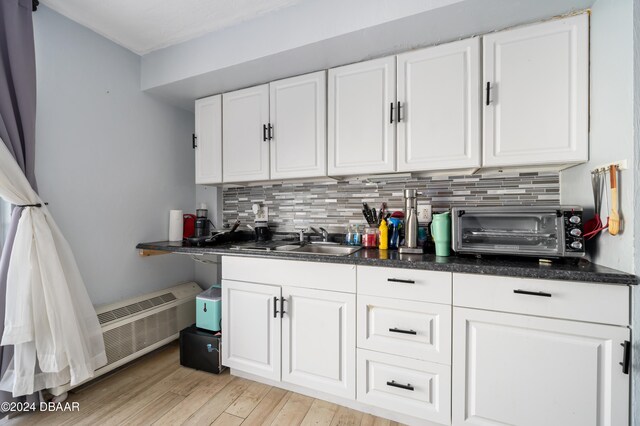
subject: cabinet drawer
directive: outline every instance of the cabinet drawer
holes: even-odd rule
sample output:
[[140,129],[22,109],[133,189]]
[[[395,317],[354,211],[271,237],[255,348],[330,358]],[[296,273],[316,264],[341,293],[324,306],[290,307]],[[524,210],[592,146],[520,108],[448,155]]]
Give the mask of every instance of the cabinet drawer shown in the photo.
[[358,380],[357,399],[364,403],[438,423],[449,424],[451,409],[451,371],[449,366],[370,351],[358,349],[358,369],[357,376]]
[[392,299],[372,296],[358,296],[358,302],[357,333],[358,347],[418,359],[432,361],[444,364],[451,364],[451,306],[439,304]]
[[452,274],[448,272],[430,271],[379,267],[357,266],[358,294],[369,295],[438,303],[451,304],[451,286]]
[[455,273],[454,278],[453,302],[455,306],[476,308],[549,317],[628,326],[630,318],[629,286],[584,283],[576,282],[489,276]]
[[222,256],[222,279],[283,286],[289,286],[352,293],[356,293],[356,266],[350,265],[290,260],[258,258],[239,256]]

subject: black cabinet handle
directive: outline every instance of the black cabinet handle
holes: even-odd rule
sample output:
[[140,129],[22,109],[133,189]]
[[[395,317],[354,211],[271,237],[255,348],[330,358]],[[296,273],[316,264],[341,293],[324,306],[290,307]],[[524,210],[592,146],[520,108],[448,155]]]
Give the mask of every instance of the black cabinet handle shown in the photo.
[[271,140],[273,139],[273,127],[269,122],[268,127],[268,139]]
[[488,82],[486,84],[486,106],[489,106],[491,102],[490,99],[491,84],[492,83]]
[[417,335],[417,332],[413,330],[406,330],[395,328],[388,328],[389,332],[400,333],[402,334]]
[[624,347],[623,361],[619,363],[622,367],[622,371],[623,373],[628,375],[630,371],[630,344],[629,340],[624,342],[620,344]]
[[392,124],[393,122],[394,109],[394,105],[393,101],[390,105],[390,118],[389,123]]
[[397,383],[393,380],[392,381],[388,381],[385,383],[389,386],[403,389],[411,391],[415,391],[414,387],[409,384],[406,385]]
[[192,147],[194,150],[197,146],[197,136],[194,134],[192,134]]
[[281,304],[280,305],[281,309],[280,313],[281,318],[283,318],[285,313],[286,313],[284,309],[284,303],[286,300],[285,298],[281,297],[280,300],[281,300]]
[[545,297],[552,297],[552,294],[540,291],[536,292],[532,291],[528,291],[519,289],[513,290],[514,294],[518,294],[527,295]]
[[277,309],[277,304],[278,298],[274,296],[273,299],[273,304],[274,318],[277,318],[277,314],[280,312]]
[[263,141],[267,141],[267,125],[265,124],[263,124]]
[[402,120],[401,109],[402,111],[402,105],[400,101],[398,101],[397,104],[397,121],[399,124]]
[[404,283],[411,284],[415,284],[415,281],[413,280],[402,279],[392,278],[388,278],[387,281],[390,282]]

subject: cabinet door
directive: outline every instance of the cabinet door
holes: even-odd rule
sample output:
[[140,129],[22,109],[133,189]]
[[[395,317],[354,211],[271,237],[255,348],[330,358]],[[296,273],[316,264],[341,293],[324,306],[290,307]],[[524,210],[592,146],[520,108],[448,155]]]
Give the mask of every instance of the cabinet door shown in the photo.
[[223,364],[231,368],[239,370],[273,380],[279,381],[281,369],[281,318],[275,311],[279,305],[280,293],[280,287],[229,280],[222,280],[223,295],[222,300],[222,352]]
[[217,95],[195,101],[195,130],[196,134],[195,161],[195,167],[196,173],[195,180],[196,184],[216,184],[222,182],[222,114],[221,95]]
[[355,324],[356,320],[355,307],[355,295],[351,294],[290,287],[283,287],[284,307],[285,313],[282,321],[282,380],[291,383],[343,397],[355,399],[356,380],[355,357],[356,339]]
[[[584,14],[569,18],[542,23],[483,36],[484,68],[484,166],[499,166],[575,162],[587,161],[588,157],[588,16]],[[487,83],[490,87],[489,98],[486,89]]]
[[417,171],[480,167],[480,115],[481,105],[480,52],[480,38],[474,38],[407,53],[398,56],[398,139],[398,171]]
[[271,179],[300,178],[326,176],[326,72],[322,71],[306,75],[286,79],[270,83],[270,120],[273,127],[273,138],[270,143],[271,163],[270,162]]
[[256,181],[269,179],[269,144],[268,131],[264,130],[269,123],[269,91],[268,84],[263,85],[223,94],[223,182],[232,182]]
[[395,56],[350,65],[329,70],[328,95],[328,167],[329,175],[337,176],[346,175],[391,172],[395,171],[395,109],[396,95]]
[[629,375],[624,374],[619,363],[623,358],[622,342],[629,339],[629,329],[620,327],[461,308],[454,308],[453,385],[453,425],[559,425],[566,426],[627,425],[629,405]]

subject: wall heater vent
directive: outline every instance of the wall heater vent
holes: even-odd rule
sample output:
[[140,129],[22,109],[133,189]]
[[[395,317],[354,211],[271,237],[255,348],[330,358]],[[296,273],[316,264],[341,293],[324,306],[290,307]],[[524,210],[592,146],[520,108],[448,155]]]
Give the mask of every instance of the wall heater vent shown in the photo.
[[[107,358],[107,364],[96,371],[93,379],[100,376],[176,339],[179,335],[179,331],[195,322],[195,296],[203,290],[194,282],[189,282],[162,291],[149,294],[117,303],[97,308],[96,312],[102,328]],[[68,384],[48,390],[51,394],[58,396],[68,391],[72,387]]]
[[98,314],[98,318],[101,325],[138,313],[175,300],[178,298],[172,293],[165,293],[165,294],[147,299],[125,306],[106,311]]

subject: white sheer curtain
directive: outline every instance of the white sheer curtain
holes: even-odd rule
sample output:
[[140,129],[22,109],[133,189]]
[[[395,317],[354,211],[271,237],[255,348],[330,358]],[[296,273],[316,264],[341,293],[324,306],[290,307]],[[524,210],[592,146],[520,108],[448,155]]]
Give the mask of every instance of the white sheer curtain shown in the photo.
[[41,207],[26,207],[20,218],[8,270],[5,323],[1,345],[14,345],[14,356],[12,364],[0,381],[0,389],[12,392],[13,396],[27,395],[39,390],[70,383],[74,385],[92,377],[95,369],[107,363],[101,329],[70,248],[46,207],[33,190],[20,168],[2,141],[0,139],[0,197],[11,204],[20,205],[30,205],[41,204]]
[[0,251],[1,251],[5,241],[10,222],[10,218],[11,212],[10,204],[6,202],[0,198]]

